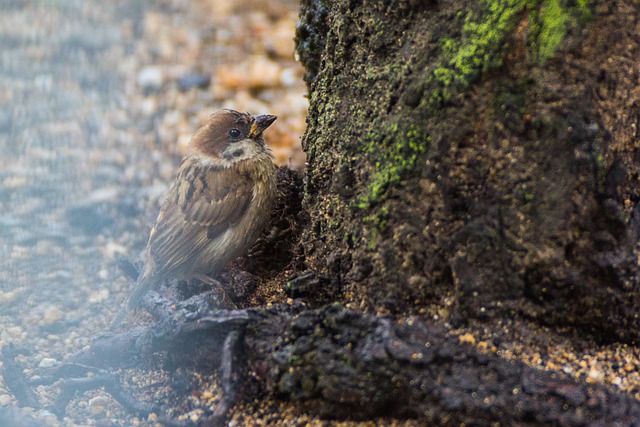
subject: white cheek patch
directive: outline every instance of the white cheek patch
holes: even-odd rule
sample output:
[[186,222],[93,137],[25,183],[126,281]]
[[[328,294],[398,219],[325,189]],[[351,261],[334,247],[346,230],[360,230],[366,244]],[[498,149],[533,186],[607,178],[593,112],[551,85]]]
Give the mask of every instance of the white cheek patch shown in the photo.
[[194,158],[203,166],[208,167],[212,167],[218,169],[222,168],[225,169],[230,167],[234,163],[224,159],[219,159],[217,158],[213,159],[207,156],[198,155]]
[[256,157],[264,151],[256,142],[250,139],[246,139],[229,145],[222,154],[222,159],[231,163]]

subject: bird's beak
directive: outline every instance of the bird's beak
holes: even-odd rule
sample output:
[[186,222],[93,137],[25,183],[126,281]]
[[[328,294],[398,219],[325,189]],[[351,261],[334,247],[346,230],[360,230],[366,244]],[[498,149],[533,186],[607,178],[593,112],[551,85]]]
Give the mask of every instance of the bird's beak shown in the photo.
[[277,118],[278,116],[265,114],[265,115],[254,116],[254,122],[251,127],[249,137],[257,137],[261,135],[263,131],[271,125]]

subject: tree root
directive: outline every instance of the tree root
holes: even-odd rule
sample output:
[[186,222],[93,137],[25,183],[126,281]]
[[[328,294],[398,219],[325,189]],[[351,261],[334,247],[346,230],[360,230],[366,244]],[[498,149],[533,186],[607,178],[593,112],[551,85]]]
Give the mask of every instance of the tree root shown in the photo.
[[[53,408],[60,415],[76,392],[102,387],[131,412],[142,415],[163,410],[140,402],[121,386],[113,370],[131,365],[142,366],[146,360],[159,356],[166,369],[173,370],[188,363],[208,372],[217,370],[224,396],[217,409],[204,421],[205,425],[222,425],[235,404],[248,396],[244,386],[251,380],[260,384],[253,394],[270,395],[295,402],[305,411],[330,419],[368,419],[378,416],[423,419],[432,423],[466,423],[486,425],[507,420],[515,424],[610,425],[630,425],[640,420],[640,402],[603,385],[580,383],[556,373],[541,371],[491,355],[484,354],[448,335],[441,325],[412,317],[397,320],[360,313],[335,304],[311,311],[300,304],[238,310],[216,309],[216,297],[203,293],[177,305],[175,310],[159,310],[161,319],[152,324],[96,339],[88,349],[70,357],[69,362],[47,373],[40,370],[38,382],[19,377],[22,371],[15,361],[18,351],[10,345],[3,349],[5,382],[22,405],[38,406],[32,386],[61,380],[61,393]],[[173,420],[164,420],[166,424],[181,425]]]

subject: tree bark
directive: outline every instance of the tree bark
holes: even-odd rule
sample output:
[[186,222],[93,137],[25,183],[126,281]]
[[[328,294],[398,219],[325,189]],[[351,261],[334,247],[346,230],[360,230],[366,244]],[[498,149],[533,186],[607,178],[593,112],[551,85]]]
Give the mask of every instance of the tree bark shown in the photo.
[[601,341],[638,339],[638,259],[640,172],[637,129],[640,124],[639,3],[630,0],[589,2],[496,0],[471,1],[304,1],[297,36],[298,53],[306,68],[311,104],[303,144],[308,157],[305,203],[311,220],[302,240],[306,264],[316,272],[339,279],[336,299],[362,310],[380,313],[426,313],[459,320],[524,316],[549,325],[566,324],[588,331]]

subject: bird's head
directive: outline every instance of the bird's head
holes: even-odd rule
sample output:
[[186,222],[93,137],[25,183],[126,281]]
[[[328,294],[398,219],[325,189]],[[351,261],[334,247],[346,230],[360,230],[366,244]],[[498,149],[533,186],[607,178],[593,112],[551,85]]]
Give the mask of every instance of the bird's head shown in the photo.
[[253,116],[249,114],[227,109],[212,114],[206,124],[201,127],[195,134],[189,144],[189,153],[207,156],[214,164],[217,160],[221,166],[227,167],[239,161],[252,159],[257,156],[269,155],[270,149],[266,146],[262,132],[275,121],[277,117],[273,115],[263,115]]

